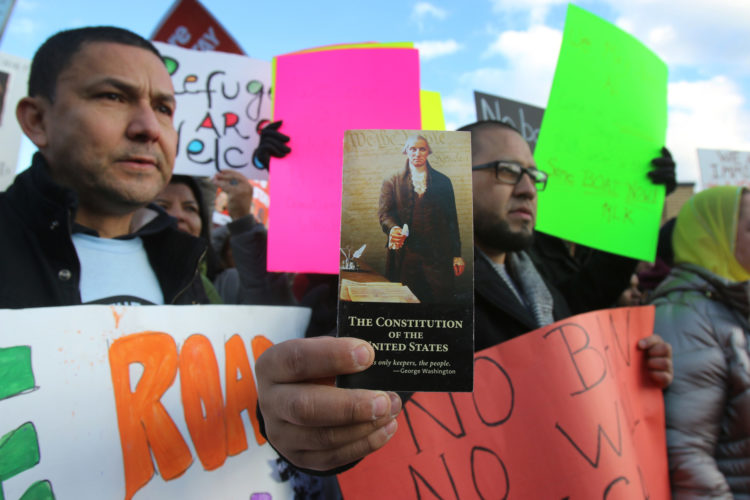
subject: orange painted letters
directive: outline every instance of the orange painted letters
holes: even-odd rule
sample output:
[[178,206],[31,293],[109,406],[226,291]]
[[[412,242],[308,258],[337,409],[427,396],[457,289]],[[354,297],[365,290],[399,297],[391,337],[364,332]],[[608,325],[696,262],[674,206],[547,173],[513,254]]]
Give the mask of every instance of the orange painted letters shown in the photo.
[[255,437],[258,444],[262,445],[267,441],[260,435],[258,420],[256,415],[257,393],[253,376],[244,343],[239,335],[233,335],[225,344],[226,368],[225,372],[226,388],[226,422],[228,451],[229,455],[236,455],[248,448],[248,444],[241,416],[242,411],[246,410],[255,430]]
[[[123,456],[126,488],[126,499],[132,498],[136,491],[149,482],[155,470],[148,450],[151,446],[161,474],[167,481],[182,474],[192,464],[192,457],[188,447],[160,400],[165,391],[171,386],[176,377],[178,365],[177,346],[170,335],[159,332],[142,332],[115,340],[109,350],[109,356]],[[135,389],[131,393],[130,366],[133,362],[143,365],[143,373]]]
[[224,423],[224,409],[219,372],[214,351],[209,340],[203,335],[196,334],[188,337],[181,350],[179,364],[182,401],[185,420],[193,442],[204,469],[211,470],[218,468],[224,463],[227,453],[227,447]]
[[[161,402],[161,398],[174,382],[179,368],[182,404],[188,431],[204,469],[212,470],[222,466],[228,456],[236,455],[249,448],[241,414],[246,410],[254,430],[256,442],[261,445],[267,441],[259,433],[259,424],[256,413],[257,391],[246,348],[240,335],[233,335],[225,344],[226,405],[223,400],[219,368],[214,350],[208,338],[200,334],[191,335],[185,342],[178,357],[177,345],[171,336],[165,333],[144,331],[116,339],[109,350],[109,356],[123,457],[127,500],[151,480],[155,471],[149,450],[151,448],[161,476],[166,480],[174,479],[184,473],[193,462],[192,454],[178,428]],[[252,339],[253,356],[256,360],[273,343],[260,334]],[[131,392],[130,366],[139,363],[144,369],[135,389]]]

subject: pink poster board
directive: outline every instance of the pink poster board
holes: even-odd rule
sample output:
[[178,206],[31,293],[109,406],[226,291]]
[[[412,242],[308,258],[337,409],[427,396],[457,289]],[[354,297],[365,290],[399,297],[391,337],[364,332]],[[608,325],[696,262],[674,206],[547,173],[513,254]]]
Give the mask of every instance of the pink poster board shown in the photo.
[[271,204],[268,243],[268,269],[272,271],[338,274],[339,254],[343,141],[344,131],[350,129],[421,129],[418,50],[414,49],[392,48],[335,50],[290,54],[276,58],[275,106],[274,117],[284,121],[282,131],[291,137],[289,145],[293,151],[284,159],[273,159],[269,178]]

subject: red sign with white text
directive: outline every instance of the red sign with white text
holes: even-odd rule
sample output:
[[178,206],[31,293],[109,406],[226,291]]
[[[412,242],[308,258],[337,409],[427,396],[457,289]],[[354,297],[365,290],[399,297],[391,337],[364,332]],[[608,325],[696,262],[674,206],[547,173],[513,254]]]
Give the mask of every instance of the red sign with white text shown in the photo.
[[398,419],[399,431],[384,448],[374,453],[338,478],[345,498],[439,498],[578,499],[587,498],[628,499],[666,499],[670,498],[662,391],[647,378],[644,353],[636,348],[637,341],[653,332],[653,306],[598,311],[572,317],[475,354],[475,384],[473,393],[416,393],[407,403]]
[[202,50],[211,50],[244,55],[245,53],[231,36],[206,8],[196,0],[176,0],[152,34],[151,39],[191,49]]

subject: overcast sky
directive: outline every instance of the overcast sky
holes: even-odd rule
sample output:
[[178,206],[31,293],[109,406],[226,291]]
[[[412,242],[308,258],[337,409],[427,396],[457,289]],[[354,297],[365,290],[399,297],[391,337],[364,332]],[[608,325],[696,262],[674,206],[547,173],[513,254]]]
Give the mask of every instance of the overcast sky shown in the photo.
[[[251,56],[268,60],[273,56],[312,46],[357,41],[414,41],[420,50],[423,89],[441,92],[447,128],[452,129],[477,119],[472,92],[476,90],[545,107],[562,36],[567,2],[555,0],[502,0],[426,1],[380,0],[371,2],[292,0],[274,2],[249,0],[206,0],[202,1]],[[596,1],[573,2],[636,36],[666,62],[669,68],[669,125],[666,143],[677,159],[679,181],[694,181],[698,177],[696,148],[750,150],[750,2],[741,0],[683,0],[679,2],[661,0]],[[110,24],[125,27],[147,37],[173,1],[169,0],[90,1],[86,0],[18,0],[0,45],[0,51],[28,58],[45,38],[60,29],[97,24]],[[32,149],[27,143],[22,154],[29,155]]]

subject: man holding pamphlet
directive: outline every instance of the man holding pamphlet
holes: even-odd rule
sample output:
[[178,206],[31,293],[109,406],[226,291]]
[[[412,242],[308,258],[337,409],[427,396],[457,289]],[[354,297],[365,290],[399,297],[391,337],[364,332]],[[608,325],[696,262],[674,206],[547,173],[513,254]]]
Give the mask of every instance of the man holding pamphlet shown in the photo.
[[[473,175],[474,233],[477,250],[475,280],[475,350],[482,350],[572,315],[564,297],[541,277],[525,251],[531,245],[536,216],[537,191],[545,187],[547,175],[538,170],[528,145],[517,130],[502,122],[480,122],[461,128],[471,132]],[[259,401],[269,439],[281,454],[297,466],[318,470],[338,471],[383,446],[397,430],[395,418],[401,410],[401,400],[397,394],[382,391],[348,390],[308,382],[335,375],[362,372],[374,362],[375,354],[370,344],[355,338],[316,338],[295,340],[274,346],[259,359]],[[666,387],[673,378],[671,347],[656,334],[639,341],[638,347],[645,352],[650,378],[661,387]]]

